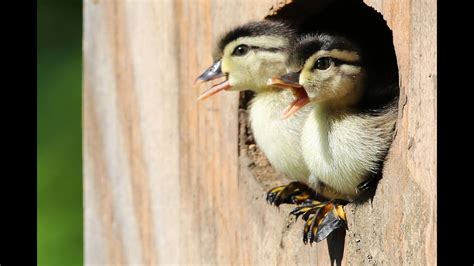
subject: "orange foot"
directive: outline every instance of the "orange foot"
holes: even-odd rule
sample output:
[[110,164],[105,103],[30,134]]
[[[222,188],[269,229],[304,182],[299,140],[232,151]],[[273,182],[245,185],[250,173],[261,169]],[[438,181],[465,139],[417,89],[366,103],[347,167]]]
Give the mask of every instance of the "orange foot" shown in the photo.
[[308,200],[314,199],[316,195],[316,192],[305,184],[300,182],[295,181],[286,185],[280,186],[273,188],[267,192],[267,196],[266,199],[268,203],[274,205],[278,207],[279,205],[284,203],[289,204],[300,204]]
[[343,227],[347,228],[347,224],[346,215],[343,206],[349,202],[343,200],[336,199],[323,202],[315,200],[304,204],[289,212],[298,218],[300,214],[305,222],[303,233],[303,240],[304,244],[323,241],[323,240],[336,229]]

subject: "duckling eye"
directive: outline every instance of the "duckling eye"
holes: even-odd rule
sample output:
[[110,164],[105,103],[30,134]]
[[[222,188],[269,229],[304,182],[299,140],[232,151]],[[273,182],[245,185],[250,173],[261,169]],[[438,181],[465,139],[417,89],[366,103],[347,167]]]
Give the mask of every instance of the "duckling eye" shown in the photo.
[[249,52],[250,48],[249,46],[243,44],[238,46],[237,46],[232,53],[233,56],[243,56],[247,54]]
[[333,61],[331,58],[327,57],[322,57],[324,58],[320,58],[316,61],[315,68],[321,70],[325,70],[329,68],[333,62]]

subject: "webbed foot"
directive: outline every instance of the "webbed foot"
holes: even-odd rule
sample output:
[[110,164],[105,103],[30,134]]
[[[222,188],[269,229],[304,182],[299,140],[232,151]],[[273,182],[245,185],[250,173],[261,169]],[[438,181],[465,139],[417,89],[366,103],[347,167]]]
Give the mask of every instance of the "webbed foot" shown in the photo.
[[296,216],[297,219],[300,215],[305,222],[303,233],[303,240],[304,244],[316,242],[319,242],[325,239],[334,231],[339,228],[344,227],[347,229],[347,224],[346,215],[343,206],[347,204],[348,201],[337,199],[323,202],[315,200],[309,203],[306,203],[301,206],[297,207],[289,213]]
[[300,204],[308,200],[308,199],[312,199],[316,197],[316,192],[305,184],[297,181],[293,181],[287,185],[280,186],[273,188],[267,192],[267,195],[266,199],[268,203],[274,205],[278,207],[279,205],[284,203],[291,204]]

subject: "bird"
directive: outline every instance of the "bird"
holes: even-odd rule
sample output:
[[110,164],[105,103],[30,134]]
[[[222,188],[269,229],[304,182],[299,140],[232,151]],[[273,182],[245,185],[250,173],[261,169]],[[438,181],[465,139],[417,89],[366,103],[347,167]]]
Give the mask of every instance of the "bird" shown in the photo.
[[299,106],[288,106],[291,110],[290,114],[297,114],[299,109],[310,106],[310,111],[304,123],[300,140],[303,157],[310,174],[307,185],[324,198],[305,203],[290,212],[298,218],[301,214],[305,222],[303,233],[304,244],[322,241],[336,229],[347,226],[347,219],[343,206],[360,198],[364,191],[373,187],[373,183],[380,178],[380,172],[392,141],[397,118],[398,86],[398,73],[393,61],[382,61],[395,55],[379,54],[389,51],[382,49],[373,49],[374,44],[341,32],[320,30],[300,37],[289,53],[287,64],[289,73],[267,80],[269,85],[292,90],[297,97],[296,101],[307,103]]
[[255,94],[249,105],[249,117],[251,129],[257,145],[263,152],[273,167],[279,172],[284,174],[293,181],[286,185],[278,186],[268,191],[266,199],[268,203],[278,206],[282,204],[300,204],[314,196],[314,191],[307,186],[309,175],[309,170],[305,165],[299,140],[301,135],[303,125],[310,108],[302,108],[298,113],[287,119],[281,119],[288,111],[284,109],[289,105],[299,105],[293,102],[294,97],[291,91],[267,85],[267,78],[287,73],[286,64],[289,49],[297,38],[297,30],[287,23],[271,20],[262,20],[244,24],[229,31],[221,37],[213,54],[214,63],[196,79],[196,85],[223,77],[225,80],[213,86],[202,93],[198,99],[203,100],[222,91],[239,91],[252,90]]

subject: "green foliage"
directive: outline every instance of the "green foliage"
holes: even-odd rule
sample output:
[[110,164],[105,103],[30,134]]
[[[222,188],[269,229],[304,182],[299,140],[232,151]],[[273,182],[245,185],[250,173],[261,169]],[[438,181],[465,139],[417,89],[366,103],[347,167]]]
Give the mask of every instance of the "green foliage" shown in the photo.
[[38,108],[37,118],[38,122],[37,137],[38,202],[38,265],[82,265],[83,261],[82,166],[81,97],[82,75],[82,54],[81,50],[82,36],[82,2],[75,1],[48,0],[44,1],[38,0],[37,40],[37,86]]

